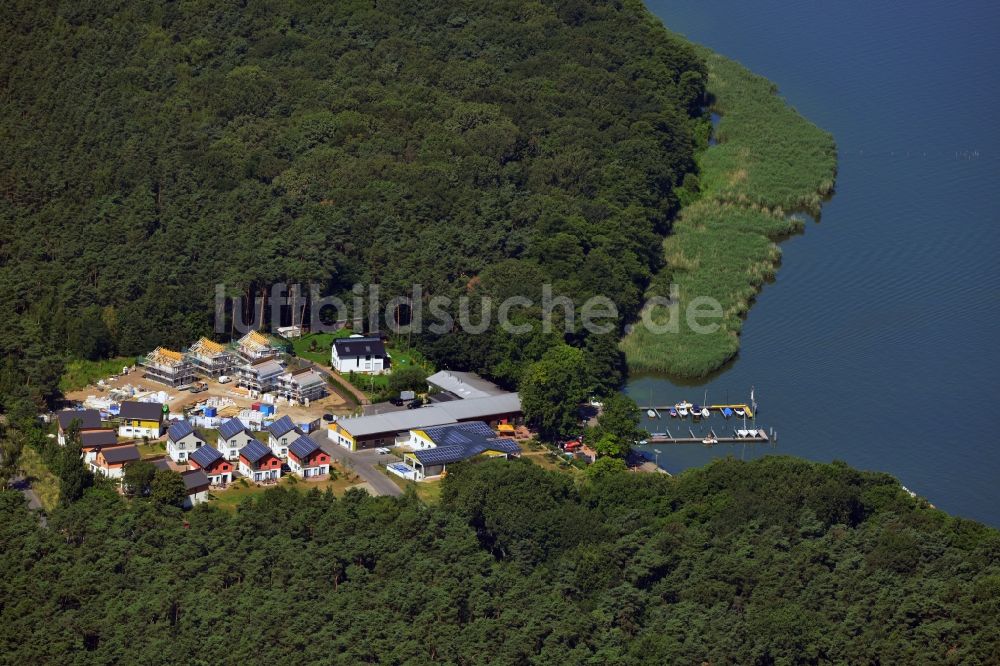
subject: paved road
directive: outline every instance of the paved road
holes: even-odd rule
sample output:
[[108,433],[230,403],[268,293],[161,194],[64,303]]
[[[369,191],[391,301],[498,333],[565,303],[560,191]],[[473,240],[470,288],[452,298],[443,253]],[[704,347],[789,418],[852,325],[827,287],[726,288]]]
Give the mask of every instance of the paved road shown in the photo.
[[312,368],[320,373],[332,378],[337,392],[349,391],[360,406],[367,405],[370,401],[365,393],[350,383],[346,378],[341,376],[330,369],[316,363],[312,361]]
[[20,491],[27,500],[29,510],[37,511],[40,522],[43,527],[47,526],[47,519],[39,498],[35,491],[32,489],[29,481],[23,477],[19,477],[11,483],[12,489]]
[[357,474],[368,483],[373,493],[378,495],[399,496],[403,494],[399,486],[384,473],[377,465],[398,461],[397,457],[389,455],[379,455],[373,450],[353,452],[326,439],[326,441],[319,442],[322,449]]

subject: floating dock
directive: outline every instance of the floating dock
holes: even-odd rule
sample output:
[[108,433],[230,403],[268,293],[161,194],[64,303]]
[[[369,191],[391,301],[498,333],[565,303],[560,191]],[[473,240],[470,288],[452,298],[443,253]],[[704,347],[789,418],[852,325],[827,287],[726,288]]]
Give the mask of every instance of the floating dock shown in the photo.
[[674,436],[669,430],[662,433],[652,433],[646,441],[647,444],[691,444],[714,445],[705,443],[705,439],[714,439],[716,444],[761,443],[770,443],[771,439],[765,429],[749,429],[750,435],[742,437],[738,434],[737,430],[733,430],[732,436],[719,436],[712,430],[709,435],[697,436],[688,428],[688,436]]
[[[711,412],[721,413],[724,408],[728,408],[731,410],[739,409],[744,410],[746,418],[752,419],[754,416],[751,406],[744,404],[724,404],[720,405],[703,405]],[[657,418],[662,418],[659,413],[664,412],[670,413],[668,411],[676,406],[674,405],[648,405],[639,407],[644,414],[649,410],[653,411],[657,414]]]

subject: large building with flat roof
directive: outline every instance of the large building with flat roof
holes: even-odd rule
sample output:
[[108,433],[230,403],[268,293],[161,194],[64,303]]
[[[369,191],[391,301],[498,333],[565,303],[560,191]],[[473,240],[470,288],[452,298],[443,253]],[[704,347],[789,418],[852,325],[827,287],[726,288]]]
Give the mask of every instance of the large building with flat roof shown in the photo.
[[443,370],[429,376],[426,381],[430,389],[447,393],[459,399],[469,399],[500,395],[507,393],[498,386],[474,373],[447,370]]
[[522,418],[521,403],[518,393],[504,393],[497,395],[445,402],[410,410],[342,419],[330,425],[328,436],[334,443],[352,450],[392,446],[409,440],[409,430],[422,429],[469,421],[482,421],[492,425],[503,423],[519,423]]

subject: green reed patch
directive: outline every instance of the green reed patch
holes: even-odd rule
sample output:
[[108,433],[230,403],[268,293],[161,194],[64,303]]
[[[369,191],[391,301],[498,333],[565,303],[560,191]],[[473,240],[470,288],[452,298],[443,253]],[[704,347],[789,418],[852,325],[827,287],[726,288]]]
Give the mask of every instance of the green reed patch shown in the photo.
[[[723,365],[737,353],[743,317],[765,280],[773,276],[781,254],[773,241],[803,228],[802,221],[788,214],[800,210],[818,216],[822,200],[833,191],[836,169],[836,149],[832,136],[802,117],[779,96],[775,85],[733,61],[698,46],[709,68],[710,110],[721,115],[715,145],[709,146],[698,156],[700,194],[684,193],[695,201],[684,208],[664,244],[666,266],[653,279],[646,296],[669,296],[669,284],[678,285],[679,307],[652,306],[643,314],[656,325],[666,324],[672,310],[679,319],[677,331],[657,332],[639,322],[621,343],[631,371],[664,373],[686,377],[704,376]],[[691,299],[703,296],[716,300],[724,311],[717,329],[710,333],[696,333],[684,316]]]

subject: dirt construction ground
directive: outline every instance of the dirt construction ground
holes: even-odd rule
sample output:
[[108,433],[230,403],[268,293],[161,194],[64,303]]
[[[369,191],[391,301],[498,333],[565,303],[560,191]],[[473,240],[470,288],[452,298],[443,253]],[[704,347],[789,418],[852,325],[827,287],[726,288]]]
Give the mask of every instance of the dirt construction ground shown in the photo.
[[[234,383],[220,384],[214,380],[204,380],[209,389],[199,393],[176,390],[142,377],[142,368],[135,368],[125,375],[106,379],[103,387],[92,385],[80,390],[70,392],[66,395],[66,399],[83,402],[90,396],[101,398],[106,397],[112,388],[133,387],[137,393],[164,391],[167,395],[171,413],[180,413],[184,408],[203,401],[211,397],[228,398],[239,408],[249,408],[253,402],[246,389],[236,387]],[[288,415],[297,423],[308,422],[321,417],[326,413],[342,415],[351,413],[346,401],[331,389],[329,394],[322,399],[310,402],[309,406],[290,404],[283,400],[278,403],[277,416]]]

